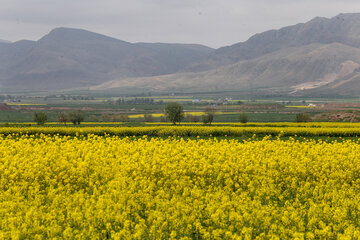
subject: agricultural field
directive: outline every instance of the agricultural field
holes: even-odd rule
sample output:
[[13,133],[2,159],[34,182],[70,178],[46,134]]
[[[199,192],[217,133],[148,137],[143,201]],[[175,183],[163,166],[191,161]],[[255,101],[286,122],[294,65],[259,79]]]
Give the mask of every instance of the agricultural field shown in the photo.
[[67,126],[59,127],[48,126],[42,127],[33,126],[27,127],[0,127],[0,133],[4,136],[20,136],[25,135],[35,136],[44,135],[73,136],[85,135],[83,136],[94,135],[100,136],[137,137],[145,136],[150,137],[160,137],[165,138],[169,136],[178,137],[224,137],[244,139],[254,136],[265,137],[265,136],[282,137],[312,137],[310,138],[326,137],[353,138],[360,137],[360,123],[270,123],[253,123],[245,124],[233,123],[232,125],[223,123],[223,126],[197,126],[192,124],[188,126],[184,125],[180,126],[169,126],[164,124],[163,126],[151,126],[154,124],[148,124],[148,126],[134,127],[122,126],[120,125],[115,127],[110,124],[107,126],[91,126],[87,125],[82,127],[71,127]]
[[[360,239],[360,122],[360,104],[356,103],[301,100],[284,101],[277,99],[253,100],[237,98],[221,98],[178,96],[105,97],[55,96],[28,96],[0,104],[0,239]],[[185,120],[175,126],[164,118],[164,110],[167,104],[174,101],[182,103],[185,113]],[[79,125],[60,123],[57,119],[59,112],[68,113],[81,110],[86,119]],[[206,125],[200,120],[209,106],[215,109],[213,123]],[[43,125],[37,125],[34,121],[34,112],[45,112],[49,120]],[[293,122],[298,114],[308,114],[314,122]],[[239,123],[239,116],[243,112],[251,120],[246,123]]]
[[0,239],[360,239],[360,233],[360,125],[355,123],[252,123],[248,125],[235,123],[221,126],[188,126],[102,127],[0,127]]
[[[350,99],[354,102],[349,102],[345,99],[334,101],[327,99],[299,99],[295,98],[283,99],[272,98],[264,99],[247,99],[240,96],[224,95],[215,96],[199,95],[187,95],[151,96],[151,94],[145,94],[137,96],[124,96],[114,95],[110,96],[94,95],[58,94],[28,95],[0,95],[0,123],[16,123],[33,122],[33,117],[35,112],[45,112],[48,116],[48,122],[57,122],[57,117],[60,112],[82,111],[85,116],[85,122],[96,122],[100,123],[113,122],[130,122],[134,123],[149,122],[164,122],[164,109],[169,102],[177,102],[183,105],[186,116],[183,122],[201,122],[201,118],[204,114],[204,110],[208,107],[214,108],[215,111],[214,122],[239,122],[239,113],[245,113],[252,122],[291,122],[295,121],[296,115],[302,113],[307,113],[316,121],[353,122],[358,122],[360,119],[360,103],[359,99]],[[145,115],[152,116],[145,119]]]

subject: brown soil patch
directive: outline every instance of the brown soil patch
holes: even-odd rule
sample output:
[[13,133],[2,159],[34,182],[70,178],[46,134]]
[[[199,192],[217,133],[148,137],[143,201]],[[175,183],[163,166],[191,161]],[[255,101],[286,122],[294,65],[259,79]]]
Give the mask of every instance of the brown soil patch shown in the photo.
[[4,103],[0,103],[0,110],[11,110],[12,108],[8,105]]
[[350,111],[342,111],[332,112],[328,112],[317,114],[313,117],[313,119],[314,121],[319,120],[324,120],[334,122],[360,122],[360,111],[354,111],[348,110]]

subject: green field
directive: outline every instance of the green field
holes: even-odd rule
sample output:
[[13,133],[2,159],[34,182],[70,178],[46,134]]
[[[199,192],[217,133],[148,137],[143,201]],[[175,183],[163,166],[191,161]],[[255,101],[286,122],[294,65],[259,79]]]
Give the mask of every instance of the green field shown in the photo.
[[[84,122],[98,122],[99,124],[109,122],[119,121],[119,116],[127,116],[125,122],[129,122],[133,124],[138,123],[145,122],[145,119],[141,116],[145,114],[154,114],[151,120],[153,122],[163,122],[167,120],[160,116],[168,103],[172,101],[176,101],[183,105],[185,112],[190,112],[195,113],[197,119],[184,118],[183,122],[195,121],[202,122],[201,116],[205,109],[210,106],[215,109],[214,122],[238,122],[240,113],[245,113],[251,122],[294,122],[297,114],[302,113],[307,113],[317,121],[351,121],[355,119],[354,117],[346,117],[349,119],[332,119],[327,115],[334,113],[351,111],[360,112],[360,105],[351,105],[347,106],[346,103],[359,103],[359,99],[329,99],[282,98],[268,98],[258,99],[241,96],[231,95],[212,94],[190,95],[154,95],[146,94],[135,96],[122,96],[114,94],[106,95],[99,95],[92,93],[87,95],[80,92],[72,94],[52,94],[40,93],[36,94],[22,93],[0,95],[0,101],[7,105],[11,108],[6,110],[0,108],[0,123],[26,123],[33,122],[34,118],[34,113],[41,111],[47,114],[49,122],[57,122],[57,115],[61,112],[68,113],[74,111],[82,111],[85,116]],[[346,104],[332,109],[322,107],[329,104]],[[323,113],[323,117],[318,117]]]

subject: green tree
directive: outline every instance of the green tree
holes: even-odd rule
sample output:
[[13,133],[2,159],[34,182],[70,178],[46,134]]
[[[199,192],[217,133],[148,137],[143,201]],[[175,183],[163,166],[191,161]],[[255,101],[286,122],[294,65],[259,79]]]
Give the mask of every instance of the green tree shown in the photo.
[[165,115],[167,119],[175,125],[177,121],[178,122],[180,123],[183,120],[184,116],[183,106],[181,104],[174,102],[167,104],[166,108],[165,109]]
[[34,120],[38,125],[42,125],[46,123],[44,122],[47,122],[48,118],[46,113],[44,112],[35,112],[34,115]]
[[249,120],[249,118],[247,114],[243,113],[241,113],[238,118],[239,118],[239,122],[243,123],[247,123]]
[[300,113],[298,114],[297,114],[295,118],[295,122],[310,122],[311,120],[311,116],[308,114],[304,113]]
[[213,107],[206,107],[204,111],[205,115],[202,117],[204,125],[205,124],[209,124],[210,124],[210,126],[213,121],[216,109]]
[[74,125],[79,124],[83,121],[85,117],[83,112],[79,111],[74,111],[70,113],[69,114],[69,119]]

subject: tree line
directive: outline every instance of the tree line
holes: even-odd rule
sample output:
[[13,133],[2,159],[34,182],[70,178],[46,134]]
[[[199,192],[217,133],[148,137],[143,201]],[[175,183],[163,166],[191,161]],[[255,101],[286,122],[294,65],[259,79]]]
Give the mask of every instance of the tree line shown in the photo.
[[[182,105],[176,102],[172,102],[167,104],[165,108],[165,118],[161,120],[165,121],[167,120],[175,125],[182,122],[185,117],[185,113]],[[75,125],[78,125],[84,121],[85,116],[82,111],[74,111],[69,113],[63,112],[58,113],[57,117],[57,121],[66,125],[69,121]],[[189,122],[199,122],[201,121],[205,124],[211,125],[212,121],[213,122],[216,111],[214,107],[205,107],[204,114],[201,116],[195,116],[189,115]],[[39,125],[44,125],[48,120],[48,115],[44,112],[34,112],[34,121]],[[112,119],[115,121],[125,122],[129,121],[128,115],[120,115],[115,118],[112,118],[108,115],[103,114],[102,118],[106,121],[110,121]],[[307,122],[311,121],[310,115],[301,113],[296,115],[295,122]],[[238,121],[242,123],[247,123],[249,120],[249,116],[245,113],[240,113],[238,117]],[[152,114],[144,114],[144,118],[145,122],[153,122],[153,118]]]
[[[68,113],[62,112],[58,113],[57,117],[57,121],[66,125],[66,123],[70,122],[74,124],[74,125],[78,125],[82,122],[84,121],[85,117],[84,113],[80,111],[75,111]],[[46,123],[48,121],[48,117],[46,113],[44,112],[35,112],[34,115],[34,120],[38,125],[42,125]]]

